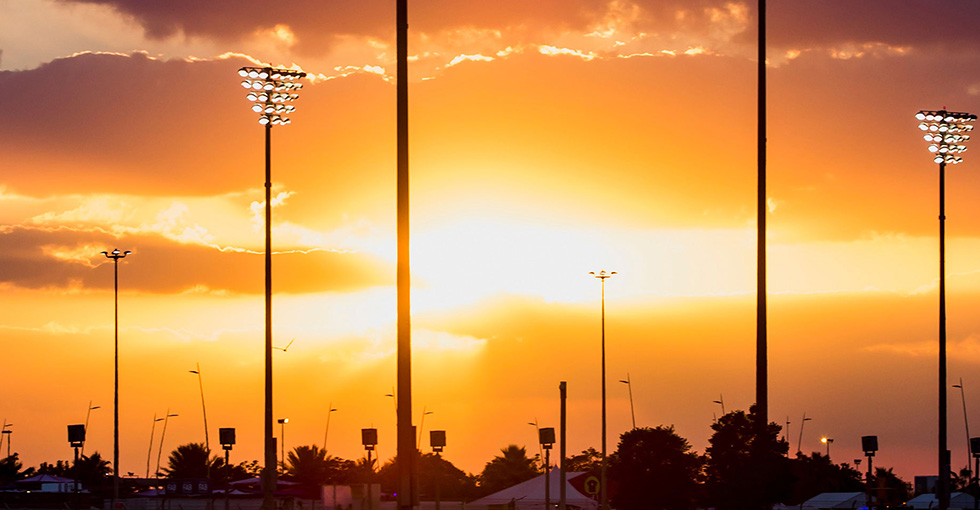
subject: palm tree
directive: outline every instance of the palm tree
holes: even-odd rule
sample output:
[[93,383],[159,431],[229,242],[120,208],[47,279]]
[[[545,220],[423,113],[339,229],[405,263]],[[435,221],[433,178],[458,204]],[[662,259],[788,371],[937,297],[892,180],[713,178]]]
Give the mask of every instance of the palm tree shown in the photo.
[[325,450],[313,445],[308,446],[298,446],[288,453],[286,463],[286,474],[295,481],[305,486],[317,486],[326,482],[330,474],[330,465],[332,458],[328,457]]
[[220,469],[221,463],[217,457],[209,457],[208,452],[202,443],[190,443],[179,446],[169,454],[168,467],[164,468],[164,474],[169,478],[209,478],[210,469],[216,471]]
[[91,489],[95,489],[107,485],[112,471],[108,460],[104,460],[98,452],[94,452],[90,455],[81,457],[73,463],[72,471],[75,479],[83,485],[81,486]]
[[536,456],[529,459],[525,448],[514,445],[510,445],[501,450],[502,453],[486,464],[480,476],[480,487],[487,493],[495,492],[517,484],[535,477],[538,473]]

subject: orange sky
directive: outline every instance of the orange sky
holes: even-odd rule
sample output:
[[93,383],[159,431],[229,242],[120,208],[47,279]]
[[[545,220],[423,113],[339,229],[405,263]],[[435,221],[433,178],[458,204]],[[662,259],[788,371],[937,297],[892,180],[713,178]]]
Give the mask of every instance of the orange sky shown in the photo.
[[[120,264],[121,471],[144,473],[153,413],[176,412],[167,429],[165,450],[204,438],[197,379],[186,371],[201,363],[212,444],[220,427],[238,428],[233,460],[259,459],[262,433],[262,229],[263,135],[234,71],[253,62],[298,66],[310,74],[290,126],[273,129],[275,345],[292,347],[275,353],[275,417],[289,417],[285,445],[322,444],[328,405],[334,406],[327,447],[346,459],[361,455],[359,428],[379,427],[381,458],[394,456],[394,335],[395,165],[393,3],[376,1],[292,2],[280,13],[255,15],[252,3],[120,1],[0,0],[0,151],[4,158],[0,189],[0,329],[5,337],[0,417],[14,424],[13,447],[28,466],[70,457],[64,426],[84,421],[86,404],[94,401],[88,449],[112,458],[112,267],[98,252],[116,247],[135,251]],[[424,428],[447,430],[446,458],[474,473],[502,447],[513,442],[537,451],[532,422],[558,427],[558,381],[569,383],[569,453],[599,445],[599,285],[587,271],[618,270],[607,285],[610,451],[631,422],[624,377],[631,375],[638,425],[672,424],[702,452],[722,393],[727,409],[746,409],[754,398],[755,172],[755,4],[716,1],[568,0],[482,4],[443,0],[410,3],[414,416],[429,409]],[[971,1],[782,1],[770,5],[769,152],[770,419],[790,423],[791,450],[795,452],[802,413],[808,416],[801,449],[823,451],[820,436],[832,437],[835,462],[860,458],[860,435],[879,435],[878,465],[894,466],[901,475],[934,474],[936,461],[937,174],[913,117],[918,109],[980,110],[978,11]],[[971,419],[980,424],[980,318],[980,175],[971,152],[947,174],[949,384],[963,377]],[[955,466],[967,461],[959,390],[949,388],[949,442]]]

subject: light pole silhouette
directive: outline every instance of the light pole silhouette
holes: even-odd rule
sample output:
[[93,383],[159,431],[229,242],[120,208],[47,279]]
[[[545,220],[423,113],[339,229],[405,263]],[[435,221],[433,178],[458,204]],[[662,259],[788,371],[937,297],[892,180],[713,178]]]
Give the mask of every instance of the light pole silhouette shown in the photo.
[[965,430],[966,430],[967,448],[966,452],[968,457],[968,461],[965,468],[970,469],[971,451],[970,435],[969,431],[967,410],[965,398],[965,390],[962,382],[962,378],[959,378],[959,384],[952,385],[955,388],[959,388],[961,392],[961,398],[963,407]]
[[173,414],[169,413],[169,407],[167,411],[164,418],[164,424],[159,445],[158,454],[155,471],[155,477],[159,477],[160,471],[160,465],[166,429],[169,421],[169,417],[175,417],[179,415],[175,413]]
[[920,110],[915,117],[920,121],[919,128],[925,132],[924,139],[930,143],[928,150],[934,154],[933,161],[939,165],[939,313],[939,341],[938,452],[939,476],[936,488],[936,496],[940,510],[946,510],[949,505],[949,477],[950,473],[947,440],[947,378],[946,355],[945,266],[945,170],[947,164],[959,164],[963,159],[956,155],[965,151],[966,147],[961,144],[970,138],[966,133],[974,129],[972,124],[978,116],[963,112],[950,112],[943,109],[938,111]]
[[804,412],[801,420],[800,431],[798,442],[798,448],[797,453],[801,453],[801,449],[802,439],[804,427],[806,422],[812,420],[812,418],[808,418]]
[[189,373],[195,374],[198,376],[200,393],[202,402],[202,408],[204,424],[205,449],[209,459],[210,452],[208,434],[207,419],[204,391],[203,390],[203,385],[202,376],[199,363],[196,363],[196,370],[190,370]]
[[151,432],[149,445],[146,469],[146,478],[149,478],[149,473],[151,461],[152,447],[152,443],[155,431],[155,426],[156,422],[165,420],[162,418],[157,418],[155,413],[151,427]]
[[[85,425],[86,437],[87,439],[87,432],[89,421],[90,415],[92,410],[100,409],[100,406],[92,406],[92,401],[90,400],[88,408],[86,415]],[[81,441],[80,455],[84,455],[85,440]]]
[[590,272],[591,275],[600,280],[601,284],[601,402],[601,458],[600,481],[600,510],[608,510],[607,490],[606,486],[607,460],[607,451],[606,446],[607,440],[606,405],[606,384],[605,339],[605,311],[604,288],[605,280],[618,273],[602,270],[599,272]]
[[252,102],[252,110],[259,114],[259,123],[265,127],[265,318],[265,353],[264,458],[265,462],[262,474],[263,500],[262,510],[275,510],[273,495],[276,484],[276,457],[272,411],[272,267],[271,224],[271,128],[276,125],[287,125],[292,121],[284,115],[294,112],[295,106],[285,104],[298,99],[296,92],[302,88],[302,84],[296,81],[306,76],[306,72],[270,67],[241,67],[238,74],[244,79],[240,84],[249,91],[245,98]]
[[283,474],[285,474],[285,447],[284,428],[285,424],[289,422],[289,418],[277,419],[277,421],[281,426],[280,444],[281,454],[281,469]]
[[119,368],[118,333],[119,329],[118,324],[118,264],[119,260],[132,253],[130,250],[121,251],[117,248],[110,252],[106,251],[100,252],[106,257],[113,260],[114,264],[114,374],[114,428],[113,451],[113,508],[119,497]]
[[330,422],[330,418],[332,413],[338,411],[338,409],[332,407],[332,402],[328,404],[328,415],[326,423],[323,447],[325,453],[327,449],[327,440],[329,429]]
[[632,429],[636,429],[635,414],[633,400],[632,390],[630,377],[628,372],[626,380],[619,380],[619,382],[626,384],[628,388],[628,392],[630,403],[631,414],[632,424]]

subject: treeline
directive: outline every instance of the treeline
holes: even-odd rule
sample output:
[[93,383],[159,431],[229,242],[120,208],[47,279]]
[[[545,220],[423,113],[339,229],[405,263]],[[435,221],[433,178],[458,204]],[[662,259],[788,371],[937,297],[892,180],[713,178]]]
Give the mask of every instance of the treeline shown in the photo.
[[[779,437],[782,427],[772,422],[761,427],[754,412],[735,411],[727,414],[712,425],[713,434],[703,455],[692,451],[690,443],[670,426],[634,429],[621,435],[617,449],[607,458],[607,475],[611,505],[618,510],[688,510],[711,507],[721,510],[747,510],[769,508],[777,502],[795,506],[822,492],[860,492],[865,490],[864,474],[846,463],[836,464],[823,454],[788,456],[788,443]],[[545,467],[537,454],[530,456],[525,448],[509,444],[477,474],[466,473],[436,454],[421,454],[418,459],[418,487],[422,499],[433,499],[437,488],[442,500],[470,501],[540,475]],[[280,465],[281,479],[292,482],[300,493],[318,494],[320,484],[380,483],[384,493],[396,492],[398,467],[393,459],[379,468],[375,461],[349,460],[331,456],[324,450],[314,445],[293,448]],[[155,475],[165,479],[209,479],[212,488],[223,488],[233,481],[260,476],[262,468],[256,460],[227,466],[222,458],[208,453],[202,443],[180,445],[169,455],[166,467]],[[111,465],[95,453],[74,463],[63,461],[23,470],[15,454],[0,461],[0,485],[37,474],[49,474],[77,479],[93,492],[111,490]],[[885,505],[899,505],[910,497],[908,485],[889,469],[877,468],[871,482],[876,500]],[[592,448],[566,459],[566,471],[600,473],[601,454]],[[968,471],[953,480],[954,489],[969,489]]]

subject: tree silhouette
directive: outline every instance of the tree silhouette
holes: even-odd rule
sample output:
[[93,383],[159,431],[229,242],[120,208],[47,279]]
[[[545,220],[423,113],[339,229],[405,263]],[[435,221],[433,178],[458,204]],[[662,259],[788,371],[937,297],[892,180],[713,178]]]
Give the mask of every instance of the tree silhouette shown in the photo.
[[219,461],[217,457],[210,457],[203,443],[189,443],[179,446],[169,454],[168,466],[164,468],[164,473],[168,478],[183,479],[197,478],[201,479],[209,477],[209,468],[217,472],[223,462]]
[[494,457],[484,468],[479,478],[482,492],[489,494],[517,484],[535,477],[539,474],[536,465],[536,456],[532,459],[527,457],[526,449],[512,444],[501,450],[502,454]]
[[594,448],[590,447],[576,455],[566,458],[566,472],[588,472],[598,474],[601,469],[601,454]]
[[861,492],[865,490],[861,473],[846,463],[838,465],[832,463],[829,457],[818,452],[814,452],[810,457],[800,453],[791,462],[791,470],[796,479],[792,484],[790,496],[783,502],[790,505],[798,505],[819,494],[826,492]]
[[675,433],[673,426],[656,428],[639,428],[623,433],[617,450],[609,459],[608,476],[610,485],[615,485],[616,489],[611,498],[612,506],[620,510],[690,510],[697,507],[698,483],[701,474],[702,458],[692,451],[688,441]]
[[299,446],[287,453],[286,468],[286,474],[294,481],[308,487],[317,486],[327,482],[331,477],[331,467],[325,450],[314,445],[309,446]]
[[86,488],[93,489],[97,489],[108,485],[110,478],[111,472],[110,462],[101,458],[101,456],[98,452],[94,452],[90,455],[86,456],[81,456],[73,465],[72,472],[72,476]]
[[874,492],[877,497],[878,502],[887,506],[898,505],[908,500],[909,496],[909,489],[908,484],[899,477],[890,468],[876,467],[873,482]]
[[31,476],[34,471],[32,467],[27,470],[22,471],[22,464],[19,460],[17,452],[0,460],[0,484],[7,484],[23,478],[27,476]]
[[743,411],[734,411],[721,417],[711,428],[715,431],[710,440],[710,445],[706,450],[707,460],[705,472],[706,479],[705,488],[707,500],[705,506],[713,506],[719,510],[759,510],[771,508],[773,504],[786,500],[789,496],[789,488],[793,479],[788,458],[784,457],[788,449],[787,441],[779,439],[780,426],[771,422],[760,427],[760,420],[754,405],[748,415]]

